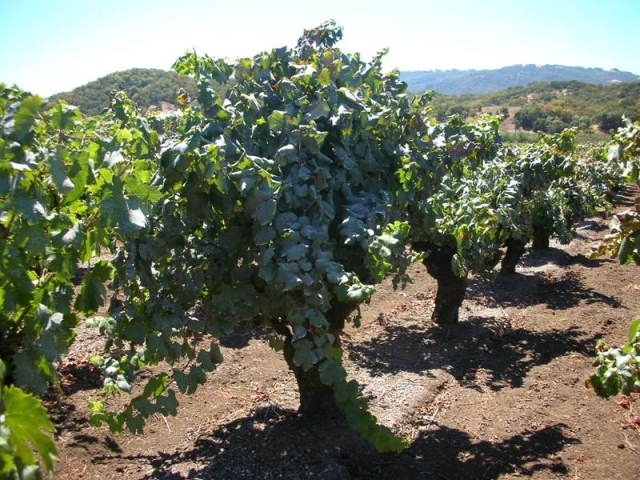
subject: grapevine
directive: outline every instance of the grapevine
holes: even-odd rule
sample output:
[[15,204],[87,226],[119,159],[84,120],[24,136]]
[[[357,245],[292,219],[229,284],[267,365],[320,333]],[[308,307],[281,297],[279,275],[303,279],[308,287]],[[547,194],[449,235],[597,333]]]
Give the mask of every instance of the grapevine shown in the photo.
[[[199,90],[197,102],[185,107],[176,136],[165,142],[151,181],[163,195],[151,207],[147,234],[126,241],[115,250],[114,299],[110,318],[101,320],[99,327],[109,336],[107,356],[94,359],[107,372],[106,394],[129,390],[136,369],[166,361],[173,369],[153,377],[123,412],[109,412],[102,401],[92,403],[94,424],[105,422],[114,430],[142,431],[145,418],[154,413],[174,414],[177,406],[175,390],[192,393],[222,359],[216,341],[242,323],[272,328],[272,345],[281,350],[299,385],[301,414],[328,417],[340,415],[381,450],[400,450],[405,443],[377,425],[359,394],[357,382],[348,379],[342,364],[341,332],[347,320],[359,321],[359,305],[371,298],[375,284],[394,271],[400,272],[411,260],[404,249],[409,229],[394,201],[402,140],[416,134],[409,120],[410,100],[396,74],[381,74],[382,53],[367,63],[332,46],[343,34],[332,22],[306,32],[294,49],[277,49],[231,63],[189,53],[175,62],[176,72],[195,76]],[[225,101],[211,88],[212,81],[229,86]],[[209,349],[196,349],[195,340],[203,334],[209,335]]]
[[[223,360],[218,341],[241,326],[269,331],[270,344],[282,353],[298,384],[301,415],[326,418],[342,417],[381,451],[401,451],[407,444],[378,423],[343,366],[341,336],[347,322],[359,323],[361,305],[372,298],[376,284],[393,275],[395,285],[407,279],[406,267],[419,260],[439,282],[433,321],[438,324],[456,323],[468,275],[491,273],[507,245],[502,271],[511,272],[529,239],[544,247],[552,236],[568,243],[572,224],[608,205],[603,199],[619,182],[621,168],[638,181],[638,124],[627,123],[610,146],[580,153],[572,130],[544,137],[526,148],[503,144],[498,132],[499,116],[465,122],[456,115],[439,124],[431,118],[430,93],[410,97],[397,72],[382,73],[383,50],[367,63],[336,48],[343,30],[329,22],[304,32],[295,47],[275,49],[232,62],[188,53],[177,60],[173,69],[196,80],[197,98],[179,92],[180,112],[167,118],[143,113],[122,93],[115,93],[106,112],[89,119],[61,101],[45,112],[42,99],[0,84],[0,461],[0,473],[21,476],[36,475],[38,459],[50,473],[57,455],[51,422],[40,399],[58,383],[56,368],[70,346],[81,319],[105,335],[105,350],[90,359],[105,374],[101,397],[90,400],[91,424],[140,433],[151,414],[176,415],[179,393],[193,393]],[[639,320],[632,322],[629,343],[616,350],[599,345],[598,367],[589,382],[599,394],[638,391]],[[606,252],[617,255],[621,262],[639,261],[639,206],[617,217]],[[109,396],[131,394],[123,409],[111,411]],[[136,375],[142,367],[152,372],[146,382],[134,390]]]
[[[593,388],[598,395],[606,398],[621,392],[626,395],[640,392],[640,317],[630,323],[628,342],[619,348],[611,348],[601,341],[596,346],[597,355],[594,363],[596,367],[586,382],[587,386]],[[636,265],[640,265],[640,204],[637,197],[634,207],[615,215],[610,224],[610,232],[598,248],[593,252],[592,257],[607,255],[617,258],[621,264],[629,264],[632,260]],[[620,128],[614,136],[609,149],[609,160],[620,163],[628,174],[628,180],[639,185],[640,122],[632,123],[627,120],[625,127]]]
[[[143,228],[141,205],[148,199],[150,190],[140,163],[155,147],[158,135],[137,125],[126,125],[125,119],[133,107],[124,96],[115,96],[110,113],[100,118],[84,119],[77,109],[61,103],[44,112],[41,98],[0,85],[0,237],[0,358],[2,362],[0,401],[3,471],[22,475],[33,471],[35,459],[26,445],[30,444],[39,452],[44,466],[51,472],[56,451],[50,435],[52,427],[38,398],[58,383],[56,366],[71,344],[81,315],[93,315],[103,304],[106,297],[104,282],[112,278],[113,270],[108,261],[94,259],[122,234],[128,235]],[[32,412],[34,422],[25,422],[21,409]],[[133,156],[137,161],[126,161]]]

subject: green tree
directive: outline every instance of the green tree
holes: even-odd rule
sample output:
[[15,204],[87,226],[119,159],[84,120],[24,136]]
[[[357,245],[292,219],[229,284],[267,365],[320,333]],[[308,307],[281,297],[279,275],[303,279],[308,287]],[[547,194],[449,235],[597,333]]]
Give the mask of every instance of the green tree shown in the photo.
[[[539,122],[544,116],[541,106],[537,103],[528,103],[521,108],[514,116],[514,122],[517,127],[528,130],[536,128],[536,122]],[[539,123],[538,128],[541,126]]]
[[619,128],[623,127],[624,124],[623,119],[623,115],[624,115],[622,111],[612,111],[608,110],[606,111],[602,111],[594,116],[594,123],[598,124],[599,129],[604,132],[609,132],[617,130]]

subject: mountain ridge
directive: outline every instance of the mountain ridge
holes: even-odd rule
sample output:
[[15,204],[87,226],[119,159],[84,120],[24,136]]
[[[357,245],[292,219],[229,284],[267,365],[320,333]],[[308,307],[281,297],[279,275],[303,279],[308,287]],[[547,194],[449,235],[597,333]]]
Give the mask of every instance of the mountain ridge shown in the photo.
[[[640,76],[615,69],[609,71],[599,68],[567,67],[558,65],[552,66],[519,65],[492,70],[441,70],[400,72],[400,77],[408,83],[409,91],[415,93],[427,90],[432,90],[441,95],[487,94],[543,82],[554,82],[573,81],[598,85],[610,85],[640,82]],[[62,92],[49,97],[50,102],[61,99],[79,107],[86,115],[95,115],[107,105],[112,90],[124,90],[135,103],[142,108],[157,107],[168,104],[176,105],[176,92],[182,88],[193,98],[197,97],[196,81],[192,78],[181,76],[172,71],[156,69],[135,68],[112,73],[67,92]],[[223,87],[215,84],[213,88],[223,93]]]
[[604,85],[640,81],[640,75],[615,69],[607,70],[600,68],[557,65],[545,65],[521,64],[494,69],[484,69],[480,70],[468,69],[401,71],[399,76],[407,83],[410,92],[415,93],[430,90],[443,94],[452,95],[489,93],[538,82],[563,81],[574,80],[586,83]]

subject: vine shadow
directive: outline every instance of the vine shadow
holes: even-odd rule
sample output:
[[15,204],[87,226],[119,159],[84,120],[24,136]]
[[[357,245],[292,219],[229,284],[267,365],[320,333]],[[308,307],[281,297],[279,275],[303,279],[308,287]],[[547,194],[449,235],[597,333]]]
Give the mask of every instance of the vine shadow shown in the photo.
[[[593,353],[594,346],[602,334],[585,335],[578,327],[544,332],[536,332],[523,329],[509,329],[502,331],[496,328],[498,321],[493,318],[475,316],[450,329],[397,325],[388,325],[378,337],[365,342],[351,343],[344,348],[351,360],[374,375],[392,374],[402,370],[430,377],[433,369],[445,370],[466,387],[481,390],[483,386],[495,391],[505,388],[521,387],[528,373],[535,367],[548,364],[556,358],[573,352],[589,358]],[[476,375],[481,368],[483,377],[481,382],[476,380]]]
[[[518,264],[518,267],[531,268],[539,268],[549,264],[561,267],[567,267],[575,265],[580,265],[589,268],[596,268],[609,260],[601,258],[592,259],[581,253],[573,255],[560,248],[550,246],[549,248],[539,249],[535,249],[528,247]],[[503,275],[504,277],[509,278],[514,275]],[[580,233],[574,236],[581,238]]]
[[[148,480],[159,478],[174,480],[191,478],[206,479],[317,479],[330,480],[409,478],[488,479],[513,472],[527,477],[538,471],[548,471],[560,475],[568,473],[568,467],[557,455],[569,444],[575,444],[580,442],[566,433],[567,426],[559,422],[534,431],[526,429],[500,442],[478,441],[465,431],[441,426],[421,432],[407,450],[399,454],[378,453],[342,421],[309,422],[299,417],[294,411],[282,411],[275,417],[271,408],[264,408],[256,411],[253,417],[234,420],[207,434],[201,435],[189,448],[176,452],[146,455],[118,456],[118,460],[146,464],[153,468],[141,478]],[[110,462],[115,458],[111,455],[93,458],[97,462]],[[198,465],[185,470],[179,466],[186,464]]]
[[555,276],[551,273],[547,275],[540,273],[529,275],[518,274],[498,277],[492,284],[487,284],[486,280],[480,279],[471,279],[467,293],[467,298],[472,298],[477,295],[483,295],[490,294],[499,305],[510,307],[524,308],[535,305],[543,305],[552,310],[563,310],[575,307],[584,302],[588,304],[601,303],[614,308],[622,308],[622,303],[614,297],[602,293],[585,285],[577,272],[568,271],[559,276]]
[[403,453],[407,460],[391,465],[386,464],[376,474],[375,478],[412,478],[421,479],[444,478],[448,480],[487,479],[496,479],[505,474],[514,474],[527,479],[537,472],[547,471],[555,475],[565,475],[569,473],[567,465],[556,456],[567,444],[580,444],[579,440],[566,434],[567,424],[557,423],[537,430],[526,429],[500,442],[483,441],[474,441],[466,431],[440,426],[434,431],[421,434],[407,452]]
[[474,377],[481,368],[484,385],[492,390],[520,387],[532,368],[550,363],[555,358],[571,353],[589,357],[593,356],[594,346],[604,334],[585,332],[576,326],[558,328],[540,332],[510,327],[505,321],[504,307],[515,307],[521,309],[535,305],[543,305],[554,313],[572,308],[582,303],[593,304],[601,303],[614,308],[624,308],[620,301],[586,286],[577,273],[564,271],[559,273],[504,276],[493,282],[482,278],[474,278],[469,281],[467,298],[500,312],[490,316],[473,316],[449,328],[437,328],[417,319],[409,318],[386,325],[378,336],[363,342],[352,342],[345,340],[347,354],[351,360],[374,375],[390,374],[402,370],[432,377],[431,370],[442,369],[470,388],[481,388]]

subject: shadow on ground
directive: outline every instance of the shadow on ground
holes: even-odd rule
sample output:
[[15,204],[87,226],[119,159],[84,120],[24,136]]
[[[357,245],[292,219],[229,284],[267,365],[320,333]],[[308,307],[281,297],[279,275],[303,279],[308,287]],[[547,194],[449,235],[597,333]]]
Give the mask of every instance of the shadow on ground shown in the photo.
[[575,328],[539,333],[522,329],[510,329],[503,332],[499,330],[498,323],[484,317],[473,317],[450,330],[423,327],[395,325],[386,327],[383,333],[370,341],[350,344],[345,348],[351,360],[375,375],[393,373],[403,370],[428,375],[430,370],[437,369],[445,370],[461,382],[472,383],[475,374],[480,368],[488,378],[483,379],[483,384],[495,391],[507,387],[520,387],[528,373],[534,367],[547,364],[556,358],[571,352],[591,357],[596,342],[602,335],[585,336],[579,329]]
[[599,292],[585,285],[578,273],[570,271],[550,272],[538,272],[531,274],[499,275],[495,281],[490,283],[483,279],[470,279],[466,298],[472,299],[489,295],[495,303],[503,307],[525,308],[535,305],[542,305],[552,310],[563,310],[575,307],[583,302],[587,304],[600,303],[619,309],[623,304],[616,298]]
[[[521,387],[527,375],[534,367],[548,364],[553,360],[569,353],[592,357],[596,342],[603,334],[586,332],[577,326],[565,327],[562,321],[562,311],[583,304],[599,303],[616,309],[623,307],[618,300],[587,287],[576,272],[561,271],[549,274],[517,275],[499,278],[494,282],[481,279],[470,280],[467,296],[477,305],[487,307],[492,316],[473,315],[450,328],[436,326],[410,318],[401,318],[385,326],[379,335],[367,341],[344,342],[350,359],[373,375],[392,374],[400,370],[429,375],[429,371],[436,369],[445,370],[458,380],[474,388],[474,375],[482,368],[483,385],[493,390],[499,390],[506,387]],[[513,320],[505,313],[504,308],[513,307],[521,310],[534,305],[540,305],[552,311],[544,320],[552,326],[542,331],[513,327]]]
[[[149,464],[154,469],[143,478],[182,479],[190,478],[207,479],[312,479],[335,480],[364,479],[379,480],[392,478],[403,479],[491,479],[508,472],[528,476],[537,471],[545,470],[562,475],[568,472],[567,466],[556,456],[567,444],[579,442],[565,433],[566,426],[562,424],[549,425],[536,431],[525,430],[501,442],[475,441],[464,431],[442,427],[421,433],[407,450],[399,454],[379,454],[341,421],[307,422],[291,411],[282,411],[274,417],[272,408],[257,410],[252,418],[243,418],[224,425],[214,432],[201,436],[191,447],[180,452],[118,457],[123,463],[132,462]],[[186,472],[177,468],[189,463],[201,465]],[[114,460],[110,455],[94,458],[98,464]]]

